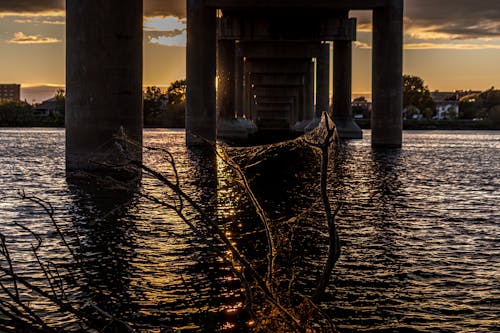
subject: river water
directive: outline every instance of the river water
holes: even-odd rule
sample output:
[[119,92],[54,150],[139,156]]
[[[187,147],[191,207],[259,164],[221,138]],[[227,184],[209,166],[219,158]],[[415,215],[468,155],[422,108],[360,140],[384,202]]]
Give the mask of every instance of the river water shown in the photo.
[[[403,149],[375,150],[370,147],[370,132],[365,132],[365,139],[342,144],[331,171],[329,189],[332,204],[343,203],[337,219],[342,246],[342,254],[333,274],[332,281],[322,304],[342,332],[492,332],[500,330],[500,132],[438,131],[410,131],[404,133]],[[64,252],[45,213],[38,207],[20,198],[16,191],[21,190],[52,203],[61,228],[69,232],[77,228],[87,253],[88,269],[96,278],[103,293],[93,298],[108,311],[116,314],[144,330],[173,327],[180,331],[244,331],[249,320],[241,311],[243,299],[240,286],[221,262],[212,256],[205,246],[173,212],[143,198],[141,194],[164,195],[164,186],[145,176],[136,194],[109,197],[104,190],[95,193],[66,181],[64,167],[64,129],[0,129],[0,232],[5,235],[16,266],[23,275],[36,277],[40,274],[29,255],[32,237],[13,222],[27,226],[45,240],[42,254],[53,260]],[[235,242],[244,247],[256,237],[252,232],[253,214],[249,213],[249,202],[234,187],[231,173],[222,162],[184,148],[184,132],[177,130],[145,130],[145,145],[167,148],[175,157],[183,186],[190,195],[202,202],[224,221]],[[285,155],[280,162],[252,174],[251,179],[257,194],[272,218],[279,220],[283,214],[291,214],[314,200],[317,166],[315,158],[292,161]],[[307,249],[317,247],[323,230],[304,229],[299,232],[306,259],[315,262],[315,251]],[[145,151],[145,163],[167,174],[172,172],[160,153]],[[56,323],[65,319],[53,314]]]

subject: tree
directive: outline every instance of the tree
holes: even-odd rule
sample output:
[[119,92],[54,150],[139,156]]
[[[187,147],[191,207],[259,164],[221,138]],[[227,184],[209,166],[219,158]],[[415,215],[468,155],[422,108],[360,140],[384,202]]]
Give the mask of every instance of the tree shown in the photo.
[[435,104],[430,94],[428,87],[424,85],[424,80],[417,76],[407,75],[403,75],[403,107],[414,106],[420,110],[424,110],[428,108],[435,111]]
[[56,92],[55,97],[57,105],[56,107],[59,114],[64,115],[65,113],[65,90],[61,88],[60,88],[56,90]]
[[167,89],[167,90],[166,94],[168,99],[168,103],[172,105],[176,104],[180,104],[184,102],[186,97],[186,81],[185,79],[183,80],[178,80],[170,84],[170,85]]
[[162,92],[160,88],[155,86],[150,86],[152,87],[147,87],[144,93],[144,100],[143,104],[144,110],[144,118],[147,119],[152,116],[156,116],[161,111],[161,107],[163,103],[165,96]]
[[27,103],[28,102],[5,100],[0,100],[0,126],[9,125],[20,126],[27,122],[31,120],[33,115],[32,112],[32,106]]
[[491,118],[490,113],[494,110],[500,105],[500,90],[496,90],[492,87],[491,89],[484,91],[480,93],[472,94],[465,96],[460,100],[460,118],[466,119],[481,118]]
[[483,107],[483,100],[480,96],[480,94],[470,94],[461,98],[459,102],[459,118],[464,119],[468,119],[481,118],[480,114]]
[[433,116],[435,112],[434,110],[428,107],[424,109],[422,113],[424,118],[427,119],[431,119]]

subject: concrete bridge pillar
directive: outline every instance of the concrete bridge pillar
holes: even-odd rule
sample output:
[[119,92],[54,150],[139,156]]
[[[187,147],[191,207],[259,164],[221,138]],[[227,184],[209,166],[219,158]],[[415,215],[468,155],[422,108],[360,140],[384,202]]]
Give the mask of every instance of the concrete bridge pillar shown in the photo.
[[216,9],[213,7],[207,7],[204,0],[187,0],[187,74],[186,109],[186,141],[187,145],[194,145],[205,144],[207,140],[215,142],[216,138],[216,91],[215,87],[216,67]]
[[238,118],[242,118],[244,114],[243,111],[243,91],[244,81],[243,77],[244,69],[244,58],[242,55],[240,46],[238,42],[235,46],[235,105],[235,112]]
[[218,40],[218,62],[217,66],[218,72],[218,84],[217,88],[218,110],[218,115],[220,119],[235,119],[235,44],[233,40]]
[[390,6],[374,9],[373,16],[373,93],[373,107],[371,119],[372,137],[372,146],[385,146],[400,147],[402,144],[402,60],[403,26],[403,1],[397,0],[391,2]]
[[316,117],[321,117],[322,112],[329,112],[329,87],[330,57],[330,46],[327,42],[321,45],[320,55],[317,58],[317,67],[316,100],[316,111],[315,113]]
[[337,132],[342,139],[358,139],[362,138],[362,131],[358,125],[354,122],[352,114],[352,107],[351,103],[352,99],[352,41],[335,41],[334,44],[333,95],[333,119],[336,126]]
[[124,159],[113,142],[113,135],[123,131],[128,138],[138,145],[128,145],[130,158],[141,160],[142,154],[142,72],[143,6],[142,1],[134,0],[109,0],[105,1],[95,0],[66,0],[66,7],[66,166],[68,171],[80,170],[89,171],[109,171],[109,165],[123,163]]
[[306,105],[302,119],[305,121],[309,121],[313,119],[314,115],[314,88],[315,68],[313,60],[307,60],[308,69],[305,73],[305,84],[304,84],[306,91]]

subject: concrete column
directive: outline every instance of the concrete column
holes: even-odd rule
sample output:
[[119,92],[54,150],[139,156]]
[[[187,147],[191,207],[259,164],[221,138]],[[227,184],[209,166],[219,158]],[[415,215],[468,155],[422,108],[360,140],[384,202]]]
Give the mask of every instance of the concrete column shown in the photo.
[[306,121],[312,120],[314,116],[314,75],[315,77],[314,68],[314,64],[311,60],[307,60],[308,68],[305,74],[305,82],[306,106],[304,110],[303,118],[302,119]]
[[359,126],[354,122],[352,114],[352,41],[334,41],[334,49],[333,98],[333,119],[336,126],[337,132],[342,139],[362,139],[362,132]]
[[187,67],[186,71],[187,77],[186,108],[186,141],[187,145],[197,145],[206,143],[200,137],[206,140],[212,141],[216,141],[216,91],[215,87],[216,67],[216,12],[214,8],[206,7],[203,0],[187,0]]
[[66,133],[66,167],[69,172],[78,170],[107,172],[111,169],[105,165],[121,163],[125,160],[114,144],[113,135],[123,132],[129,140],[135,141],[136,145],[128,145],[129,157],[138,160],[142,158],[142,68],[143,5],[141,0],[110,0],[106,1],[94,0],[66,0],[66,7]]
[[244,116],[248,119],[252,119],[251,106],[250,100],[251,90],[250,78],[249,65],[247,62],[244,62],[243,85],[243,108]]
[[235,51],[235,43],[231,40],[218,40],[218,81],[217,94],[219,111],[218,113],[220,118],[228,120],[231,119],[235,119]]
[[243,109],[243,85],[244,85],[243,81],[244,63],[244,59],[241,53],[241,50],[237,43],[235,47],[235,86],[235,90],[234,95],[235,93],[235,111],[238,118],[242,118],[244,114]]
[[330,46],[327,42],[321,45],[320,55],[317,59],[316,89],[316,117],[321,117],[322,112],[329,112],[329,87],[330,57]]
[[393,0],[391,6],[375,9],[373,15],[373,76],[372,89],[373,107],[371,119],[372,137],[372,146],[385,146],[400,147],[402,144],[402,56],[403,34],[403,0]]

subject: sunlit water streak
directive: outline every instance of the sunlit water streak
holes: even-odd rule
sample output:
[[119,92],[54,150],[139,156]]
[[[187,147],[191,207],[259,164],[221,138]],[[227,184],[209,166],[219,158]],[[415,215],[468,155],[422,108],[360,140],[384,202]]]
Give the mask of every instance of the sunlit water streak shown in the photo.
[[[370,148],[368,131],[364,140],[347,143],[331,173],[330,194],[333,202],[345,202],[337,220],[343,248],[324,306],[344,332],[491,332],[499,330],[500,312],[500,241],[500,132],[406,132],[404,149],[377,151]],[[106,309],[126,316],[143,327],[165,325],[187,330],[226,331],[243,329],[246,319],[232,309],[241,307],[240,287],[227,270],[173,213],[136,196],[121,198],[96,197],[66,182],[64,170],[64,131],[57,129],[1,129],[0,134],[0,231],[6,235],[24,274],[39,274],[29,258],[30,237],[12,225],[11,220],[22,223],[44,236],[46,256],[57,258],[64,254],[48,222],[40,210],[16,197],[16,189],[23,189],[54,204],[57,216],[64,229],[70,231],[75,223],[80,230],[91,264],[89,268],[116,302]],[[248,233],[254,217],[248,210],[248,201],[232,188],[231,173],[219,163],[218,170],[201,155],[186,150],[182,130],[146,130],[145,145],[166,146],[176,157],[183,183],[188,192],[202,201],[216,214],[231,222],[227,229],[236,237],[241,233]],[[298,180],[292,180],[290,185],[272,183],[272,177],[254,181],[267,209],[273,207],[276,217],[292,205],[296,209],[307,202],[308,191],[317,181],[312,175],[297,174]],[[145,162],[168,173],[167,165],[158,154],[145,153]],[[146,176],[139,191],[160,193],[165,189]],[[304,244],[314,244],[320,231],[313,227],[303,230]],[[110,207],[119,204],[123,205],[104,220],[99,219]],[[274,193],[281,187],[288,189],[284,197]],[[315,260],[315,249],[304,253]],[[256,239],[253,235],[243,235],[242,239]],[[302,161],[307,165],[316,161]]]

